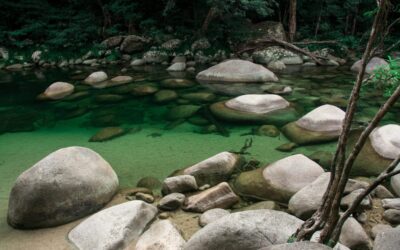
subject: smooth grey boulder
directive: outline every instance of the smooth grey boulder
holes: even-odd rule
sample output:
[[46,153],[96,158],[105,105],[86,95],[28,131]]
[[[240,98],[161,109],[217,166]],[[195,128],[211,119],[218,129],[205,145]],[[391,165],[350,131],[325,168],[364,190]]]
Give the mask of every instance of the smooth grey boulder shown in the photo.
[[374,242],[374,245],[373,250],[398,250],[400,245],[400,227],[399,227],[389,230],[385,231],[378,234]]
[[[358,197],[360,195],[364,192],[364,189],[358,189],[343,197],[340,203],[341,207],[342,207],[345,209],[346,209],[352,205],[353,203]],[[372,201],[369,195],[363,199],[357,209],[358,211],[362,211],[368,209],[370,209],[372,206]]]
[[383,208],[386,209],[396,209],[400,210],[400,198],[394,198],[392,199],[384,199],[381,201],[382,203]]
[[201,186],[206,184],[215,185],[223,181],[227,181],[235,169],[243,164],[245,159],[240,155],[228,152],[222,152],[211,157],[193,165],[182,170],[178,172],[178,174],[193,175],[196,179],[196,181],[200,187]]
[[183,238],[180,233],[174,225],[168,220],[162,220],[156,222],[152,224],[150,228],[142,234],[138,240],[136,245],[135,250],[182,250],[186,242]]
[[177,62],[171,65],[171,66],[167,68],[167,71],[176,72],[180,72],[185,70],[186,68],[186,63],[182,62]]
[[198,188],[196,181],[196,180],[193,176],[189,175],[177,175],[179,176],[170,177],[166,178],[163,183],[162,188],[162,192],[164,195],[172,193],[183,193],[192,191],[196,191]]
[[250,94],[244,95],[229,100],[224,104],[229,108],[238,111],[251,113],[256,114],[265,114],[270,113],[274,111],[284,109],[289,107],[290,103],[280,96],[272,94]]
[[328,172],[319,176],[315,181],[308,185],[303,188],[291,197],[288,204],[289,210],[299,218],[306,219],[310,217],[318,208],[321,204],[323,195],[328,185],[330,177],[330,173]]
[[394,229],[389,225],[385,224],[378,224],[374,226],[371,230],[371,235],[373,239],[375,239],[377,235],[381,233],[386,231]]
[[205,212],[200,216],[199,221],[199,225],[203,227],[225,216],[230,214],[231,213],[227,210],[219,208],[214,208],[216,209],[211,209]]
[[91,249],[102,250],[120,250],[124,249],[133,241],[137,240],[148,224],[157,215],[157,208],[142,201],[132,201],[110,207],[95,214],[90,217],[71,230],[67,237],[79,250],[87,250]]
[[344,245],[350,248],[351,249],[370,249],[372,245],[371,241],[364,229],[357,220],[352,217],[349,217],[345,222],[342,228],[342,231],[339,238],[339,242]]
[[297,229],[302,224],[301,220],[284,212],[263,209],[259,210],[247,211],[230,214],[214,222],[209,224],[195,233],[186,244],[184,250],[219,250],[223,249],[236,250],[256,250],[267,246],[286,243],[288,239]]
[[158,208],[162,210],[172,211],[180,208],[183,204],[185,200],[185,195],[180,193],[173,193],[169,194],[164,197],[159,201]]
[[84,83],[91,85],[102,82],[108,79],[108,78],[107,74],[103,71],[99,71],[91,74],[84,80]]
[[395,159],[400,153],[400,125],[394,124],[387,124],[389,125],[382,126],[374,129],[370,135],[371,144],[375,151],[381,156],[387,159]]
[[400,210],[396,209],[389,209],[385,211],[383,215],[383,218],[390,223],[395,225],[400,224]]
[[188,211],[197,212],[204,212],[211,209],[216,208],[229,208],[235,204],[239,201],[239,197],[233,192],[228,183],[223,182],[215,186],[206,190],[194,195],[187,197],[183,209]]
[[[375,70],[379,68],[388,68],[389,64],[383,59],[378,57],[373,57],[368,63],[366,68],[366,72],[367,74],[371,74],[374,73]],[[358,72],[361,70],[362,66],[362,60],[359,60],[353,64],[351,68],[352,71]]]
[[266,68],[261,65],[255,64],[251,62],[237,59],[233,59],[221,63],[211,67],[199,73],[196,77],[198,81],[206,83],[233,83],[237,82],[244,83],[253,83],[276,82],[280,79],[272,72]]
[[55,226],[67,223],[97,211],[110,201],[117,190],[119,185],[118,178],[116,174],[108,162],[103,159],[100,155],[90,149],[82,147],[66,147],[58,150],[50,154],[20,175],[17,179],[11,191],[9,200],[8,217],[8,221],[11,226],[18,228],[38,228]]
[[329,250],[333,249],[325,245],[313,242],[303,241],[305,242],[297,242],[284,244],[274,245],[260,249],[261,250]]
[[64,82],[54,82],[56,83],[52,83],[46,90],[45,89],[44,96],[50,99],[55,100],[61,99],[73,93],[74,89],[74,85]]
[[[395,194],[397,194],[398,197],[400,197],[400,174],[398,174],[396,175],[392,177],[391,178],[391,179],[390,183],[393,190]],[[400,163],[395,169],[395,170],[399,170],[400,168]]]

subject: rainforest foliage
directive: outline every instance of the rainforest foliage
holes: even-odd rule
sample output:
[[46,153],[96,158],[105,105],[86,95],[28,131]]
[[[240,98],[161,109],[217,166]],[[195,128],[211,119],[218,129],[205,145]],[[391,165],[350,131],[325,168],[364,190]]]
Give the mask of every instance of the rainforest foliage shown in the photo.
[[[45,45],[51,48],[75,48],[95,44],[108,37],[115,35],[139,34],[163,41],[168,35],[180,38],[195,38],[201,36],[205,36],[214,41],[233,42],[246,38],[249,24],[264,21],[277,21],[283,23],[286,30],[293,31],[294,40],[314,40],[331,39],[338,40],[349,47],[356,48],[368,39],[367,35],[371,26],[372,16],[367,14],[373,12],[376,7],[375,0],[195,0],[191,1],[181,0],[84,0],[1,0],[0,5],[0,46],[24,48],[33,44]],[[400,27],[393,27],[393,33],[388,38],[389,43],[398,40]],[[392,0],[395,13],[399,14],[400,8],[396,0]],[[393,15],[388,20],[393,20],[397,17]]]

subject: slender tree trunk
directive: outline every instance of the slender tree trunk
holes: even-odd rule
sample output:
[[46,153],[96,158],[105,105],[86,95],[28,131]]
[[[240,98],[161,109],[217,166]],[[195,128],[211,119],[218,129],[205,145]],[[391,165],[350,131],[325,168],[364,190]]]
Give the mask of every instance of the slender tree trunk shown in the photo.
[[350,20],[350,14],[347,14],[346,17],[345,25],[344,34],[347,35],[348,33],[349,24]]
[[110,14],[103,4],[102,0],[97,0],[97,4],[98,4],[102,11],[103,17],[102,37],[105,38],[106,36],[106,32],[107,28],[111,26],[111,16]]
[[373,128],[377,126],[379,119],[365,130],[352,152],[350,157],[346,160],[346,148],[351,126],[357,106],[357,102],[359,98],[360,91],[363,81],[367,64],[373,53],[373,46],[380,32],[382,32],[382,24],[384,24],[387,16],[387,7],[389,3],[385,0],[378,0],[378,11],[374,19],[369,40],[362,58],[362,66],[351,94],[343,125],[342,132],[339,138],[338,146],[333,161],[331,171],[331,177],[320,207],[313,216],[302,225],[296,233],[296,237],[297,241],[309,239],[316,231],[322,228],[320,236],[320,242],[326,243],[330,243],[332,234],[338,224],[340,203],[345,186],[349,178],[350,171],[355,159],[365,142],[370,132]]
[[356,33],[357,19],[359,11],[359,4],[357,4],[355,12],[352,26],[352,30],[351,34],[353,37]]
[[297,27],[297,0],[290,0],[289,11],[289,41],[292,42],[294,41]]
[[323,8],[324,4],[325,1],[322,1],[320,10],[316,24],[315,32],[314,37],[316,38],[318,34],[320,28],[320,24],[322,19]]
[[209,10],[207,15],[205,19],[201,28],[201,35],[205,35],[207,32],[210,24],[218,14],[218,8],[216,7],[211,7]]

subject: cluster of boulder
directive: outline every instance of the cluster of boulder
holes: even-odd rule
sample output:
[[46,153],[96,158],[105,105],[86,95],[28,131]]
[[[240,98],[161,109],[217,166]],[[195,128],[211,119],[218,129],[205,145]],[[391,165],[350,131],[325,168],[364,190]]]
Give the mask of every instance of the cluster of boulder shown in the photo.
[[[21,229],[31,229],[58,226],[94,213],[74,227],[68,234],[69,241],[78,249],[124,249],[129,247],[136,249],[305,249],[327,249],[321,244],[308,242],[285,244],[301,225],[322,204],[322,197],[328,185],[330,173],[323,170],[321,166],[304,155],[299,154],[287,157],[253,171],[243,172],[239,171],[247,163],[244,157],[236,153],[222,152],[193,165],[176,171],[161,183],[153,178],[143,178],[138,184],[126,197],[128,201],[101,210],[112,198],[118,189],[118,178],[110,165],[97,153],[87,148],[79,147],[68,147],[53,152],[20,175],[17,179],[11,191],[8,214],[8,221],[11,226]],[[363,201],[355,217],[350,217],[344,225],[338,244],[334,249],[371,249],[373,244],[371,237],[375,238],[374,249],[393,249],[384,247],[399,244],[399,230],[388,225],[377,224],[369,235],[362,226],[368,219],[367,213],[372,207],[372,200],[380,200],[385,211],[382,218],[393,225],[400,224],[400,201],[385,186],[380,186]],[[175,213],[181,211],[192,213],[201,213],[198,219],[198,224],[201,228],[188,237],[180,231],[180,226],[173,218]],[[345,210],[354,200],[369,184],[361,180],[351,179],[347,184],[341,206]],[[242,197],[249,197],[268,201],[250,204],[243,202]],[[280,208],[279,203],[288,207],[288,212]],[[317,232],[311,240],[316,241],[319,237]]]

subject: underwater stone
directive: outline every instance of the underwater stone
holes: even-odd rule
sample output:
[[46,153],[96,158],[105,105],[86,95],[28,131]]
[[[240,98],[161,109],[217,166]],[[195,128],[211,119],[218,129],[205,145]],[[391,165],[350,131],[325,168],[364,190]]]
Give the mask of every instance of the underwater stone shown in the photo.
[[272,125],[263,125],[257,129],[257,135],[263,136],[276,137],[280,135],[280,131],[279,130],[276,126]]
[[125,129],[120,127],[106,127],[108,128],[104,128],[99,131],[89,139],[89,142],[101,142],[114,139],[115,138],[123,135],[127,133],[129,131]]
[[111,81],[112,82],[116,85],[120,85],[132,82],[133,80],[134,79],[130,76],[119,76],[112,78]]
[[171,90],[159,90],[154,96],[154,98],[155,102],[160,103],[162,103],[172,101],[177,99],[178,97],[177,93],[175,91]]
[[132,95],[137,96],[144,96],[151,95],[157,92],[158,90],[158,88],[153,86],[145,85],[141,86],[138,86],[132,89]]
[[106,203],[110,201],[118,188],[118,177],[110,165],[97,153],[87,148],[79,147],[70,147],[60,149],[52,153],[21,174],[17,179],[10,194],[8,214],[8,221],[11,226],[24,229],[50,227],[64,224],[80,218],[92,213],[102,208]]
[[166,79],[161,82],[161,86],[165,88],[174,88],[172,89],[181,88],[185,88],[194,86],[195,84],[194,82],[186,79]]
[[200,106],[192,105],[178,105],[180,106],[176,106],[170,109],[167,115],[167,119],[172,120],[176,120],[188,118],[192,116],[201,108]]

